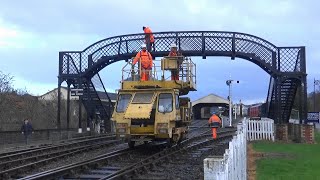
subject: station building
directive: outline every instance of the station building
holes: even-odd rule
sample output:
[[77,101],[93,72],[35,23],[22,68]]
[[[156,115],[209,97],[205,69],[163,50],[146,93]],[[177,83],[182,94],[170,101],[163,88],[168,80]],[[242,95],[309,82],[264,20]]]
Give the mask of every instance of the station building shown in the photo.
[[218,111],[224,108],[226,110],[221,114],[225,116],[227,116],[228,115],[229,101],[225,98],[219,96],[215,94],[210,94],[208,95],[203,97],[192,102],[193,118],[196,119],[206,119],[210,118],[211,114],[211,112]]

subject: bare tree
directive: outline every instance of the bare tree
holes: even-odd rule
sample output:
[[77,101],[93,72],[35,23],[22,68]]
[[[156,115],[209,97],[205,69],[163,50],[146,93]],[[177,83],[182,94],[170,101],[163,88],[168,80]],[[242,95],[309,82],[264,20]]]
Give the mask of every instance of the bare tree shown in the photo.
[[0,71],[0,93],[3,93],[12,92],[13,90],[12,84],[13,80],[13,76],[12,76],[9,74],[5,74]]
[[7,101],[7,94],[13,91],[12,83],[13,81],[13,76],[12,76],[9,74],[5,74],[0,71],[0,114],[3,115],[3,112],[9,111],[8,110],[6,105]]

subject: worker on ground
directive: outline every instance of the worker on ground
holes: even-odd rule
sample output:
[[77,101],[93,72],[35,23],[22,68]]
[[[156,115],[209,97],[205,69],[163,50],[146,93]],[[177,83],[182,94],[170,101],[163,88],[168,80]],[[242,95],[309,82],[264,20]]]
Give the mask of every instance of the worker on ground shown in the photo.
[[154,36],[150,28],[151,27],[147,27],[143,26],[143,30],[145,34],[145,43],[147,44],[149,40],[151,48],[152,48],[154,49],[150,51],[155,51],[154,41],[155,42]]
[[29,123],[29,119],[25,119],[23,125],[21,127],[21,131],[23,135],[24,133],[25,144],[28,145],[30,136],[34,133],[34,130],[30,122]]
[[149,75],[152,69],[153,62],[151,54],[147,51],[146,46],[146,44],[142,44],[141,48],[143,49],[137,53],[133,61],[133,65],[135,65],[139,60],[140,65],[139,67],[140,73],[140,77],[141,81],[148,81],[149,79]]
[[219,116],[218,117],[217,113],[213,112],[212,115],[208,121],[209,128],[210,126],[212,130],[212,135],[213,139],[216,139],[217,137],[217,127],[218,129],[221,125],[221,120]]
[[[178,52],[177,47],[177,45],[173,43],[170,48],[171,48],[170,52],[168,56],[171,57],[181,56],[182,55]],[[171,80],[179,80],[179,73],[180,63],[178,62],[177,61],[178,65],[178,69],[176,70],[172,70],[171,73]]]

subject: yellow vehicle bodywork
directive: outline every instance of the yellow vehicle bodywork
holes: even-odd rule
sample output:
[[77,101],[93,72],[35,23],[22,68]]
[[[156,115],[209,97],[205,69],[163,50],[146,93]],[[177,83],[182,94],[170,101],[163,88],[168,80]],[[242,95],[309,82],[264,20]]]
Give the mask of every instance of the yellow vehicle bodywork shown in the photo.
[[[116,125],[116,134],[121,138],[129,139],[133,141],[143,141],[161,139],[171,139],[175,142],[182,139],[186,133],[187,127],[191,122],[191,102],[183,97],[185,105],[180,104],[179,100],[181,100],[178,90],[172,89],[165,89],[155,90],[123,90],[119,92],[119,98],[125,95],[131,95],[127,105],[125,111],[117,111],[118,103],[112,117]],[[163,112],[163,108],[159,105],[162,95],[171,96],[172,103]],[[144,94],[152,94],[152,97],[150,101],[145,101],[135,102],[134,98],[137,94],[140,96]],[[118,102],[122,103],[120,99]]]
[[[127,140],[130,146],[136,141],[141,141],[166,140],[172,142],[179,142],[184,138],[188,130],[188,126],[191,122],[191,103],[189,98],[179,96],[188,94],[189,91],[195,91],[195,81],[190,74],[192,74],[188,63],[185,67],[186,71],[185,75],[181,74],[180,80],[165,80],[164,75],[164,71],[182,67],[182,63],[183,59],[181,57],[175,58],[170,58],[166,57],[161,60],[161,70],[163,74],[161,80],[154,78],[148,81],[141,81],[134,78],[134,68],[127,71],[131,73],[130,80],[123,80],[121,83],[121,89],[119,90],[117,102],[111,119],[114,121],[116,134],[119,138],[123,138]],[[157,73],[149,72],[153,75]]]

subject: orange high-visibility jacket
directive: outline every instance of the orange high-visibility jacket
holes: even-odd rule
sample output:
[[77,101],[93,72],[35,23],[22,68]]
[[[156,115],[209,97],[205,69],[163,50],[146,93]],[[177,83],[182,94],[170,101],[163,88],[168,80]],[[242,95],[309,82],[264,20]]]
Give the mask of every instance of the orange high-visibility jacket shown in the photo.
[[169,54],[168,55],[169,57],[182,56],[182,53],[179,51],[177,51],[175,52],[171,50]]
[[153,64],[153,62],[151,54],[147,51],[145,51],[141,50],[141,51],[137,53],[133,61],[133,65],[135,65],[141,58],[141,64],[142,68],[147,69],[151,69]]
[[222,123],[220,117],[219,119],[219,115],[218,117],[215,113],[214,115],[212,115],[208,121],[209,125],[210,124],[214,122],[219,122],[221,124]]
[[150,41],[152,44],[155,40],[151,30],[149,27],[146,27],[144,30],[144,31],[145,34],[149,34],[150,36]]
[[178,56],[178,53],[176,52],[170,51],[169,55],[167,56],[171,57]]

